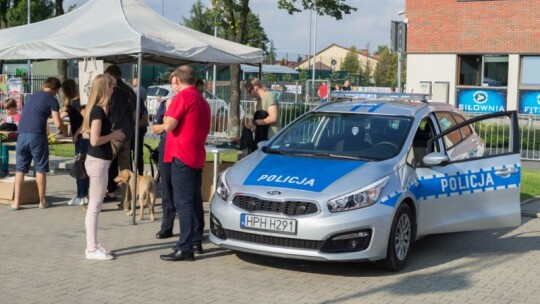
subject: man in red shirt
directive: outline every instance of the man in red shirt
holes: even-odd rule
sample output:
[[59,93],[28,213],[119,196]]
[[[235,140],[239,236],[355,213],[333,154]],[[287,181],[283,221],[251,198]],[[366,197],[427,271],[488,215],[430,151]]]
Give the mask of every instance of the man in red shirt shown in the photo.
[[173,99],[165,114],[163,124],[167,135],[164,152],[164,162],[171,162],[171,179],[173,191],[173,200],[177,211],[180,224],[180,236],[174,251],[166,255],[160,255],[161,259],[171,261],[194,261],[193,247],[194,242],[201,242],[204,225],[204,221],[201,222],[199,215],[203,212],[202,197],[202,169],[205,163],[206,155],[205,147],[206,139],[210,129],[210,120],[211,114],[209,104],[194,86],[195,82],[195,74],[191,67],[184,65],[175,70],[175,75],[171,80],[173,88],[177,87],[179,92]]
[[323,82],[318,89],[318,92],[317,92],[321,102],[325,102],[328,101],[328,87],[326,82]]

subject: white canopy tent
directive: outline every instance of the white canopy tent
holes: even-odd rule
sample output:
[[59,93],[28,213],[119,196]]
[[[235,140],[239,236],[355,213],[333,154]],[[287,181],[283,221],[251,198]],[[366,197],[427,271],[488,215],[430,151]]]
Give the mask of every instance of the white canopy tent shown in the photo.
[[184,62],[193,62],[238,64],[242,63],[257,64],[263,61],[262,50],[246,46],[199,32],[174,23],[156,13],[139,0],[91,0],[79,8],[61,16],[32,24],[0,30],[0,59],[29,59],[33,60],[50,59],[68,59],[94,57],[117,63],[131,61],[140,53],[147,60],[157,62],[178,64]]
[[[79,8],[64,15],[36,23],[0,30],[0,60],[19,60],[72,59],[92,57],[115,63],[129,62],[137,60],[138,67],[142,67],[142,60],[168,64],[179,64],[193,62],[224,64],[260,64],[263,60],[262,50],[246,46],[202,33],[174,23],[164,18],[149,8],[139,0],[91,0]],[[136,120],[135,149],[135,169],[137,166],[138,140],[138,120]],[[140,83],[142,69],[138,68],[138,79]],[[140,104],[137,103],[137,118],[140,112]],[[135,223],[135,209],[131,220]],[[137,101],[141,93],[137,90]]]

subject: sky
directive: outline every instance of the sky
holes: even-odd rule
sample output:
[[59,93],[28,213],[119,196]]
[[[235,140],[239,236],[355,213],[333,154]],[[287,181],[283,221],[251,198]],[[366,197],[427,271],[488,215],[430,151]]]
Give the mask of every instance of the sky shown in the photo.
[[[310,12],[307,11],[291,15],[284,11],[277,8],[277,0],[250,0],[250,7],[253,12],[259,15],[262,25],[269,39],[273,41],[277,54],[304,55],[309,54],[315,42],[315,49],[319,51],[334,43],[347,48],[354,46],[360,49],[368,48],[372,52],[376,50],[378,45],[388,45],[390,41],[390,26],[391,20],[400,20],[399,12],[404,11],[405,5],[405,0],[346,0],[346,4],[358,9],[350,15],[344,15],[343,19],[338,21],[328,16],[316,16],[316,38],[310,40],[310,29],[312,37],[315,30],[315,17],[313,17],[310,27]],[[184,18],[189,17],[191,7],[197,0],[141,0],[148,6],[172,21],[178,23],[182,23]],[[66,8],[74,4],[80,7],[89,0],[63,0]],[[211,7],[211,0],[202,0],[203,5]]]

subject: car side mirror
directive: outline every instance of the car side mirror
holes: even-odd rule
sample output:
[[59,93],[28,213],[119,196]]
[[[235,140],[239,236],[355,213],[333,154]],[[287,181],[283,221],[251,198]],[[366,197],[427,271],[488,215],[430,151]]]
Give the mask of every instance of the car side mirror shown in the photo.
[[263,147],[268,141],[264,140],[266,141],[261,141],[257,143],[257,146],[259,149]]
[[427,154],[422,160],[423,164],[427,166],[442,166],[446,165],[449,161],[450,160],[446,154],[438,152],[434,152]]

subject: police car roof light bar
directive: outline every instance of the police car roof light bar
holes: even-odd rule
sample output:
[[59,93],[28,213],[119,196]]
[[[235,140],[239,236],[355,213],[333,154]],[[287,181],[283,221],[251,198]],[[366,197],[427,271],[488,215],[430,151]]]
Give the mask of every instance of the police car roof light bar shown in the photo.
[[345,100],[343,99],[352,100],[379,99],[398,100],[415,100],[425,102],[427,102],[431,96],[430,94],[406,93],[382,92],[371,92],[349,91],[333,91],[330,95],[332,99]]

